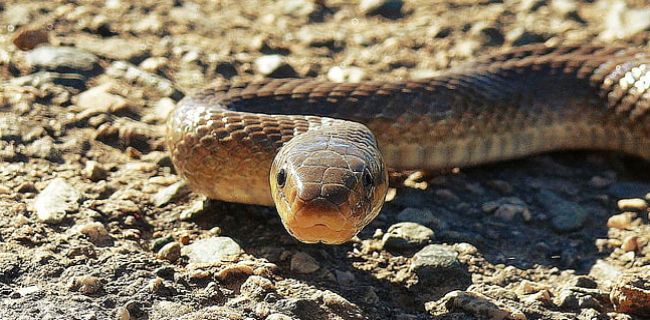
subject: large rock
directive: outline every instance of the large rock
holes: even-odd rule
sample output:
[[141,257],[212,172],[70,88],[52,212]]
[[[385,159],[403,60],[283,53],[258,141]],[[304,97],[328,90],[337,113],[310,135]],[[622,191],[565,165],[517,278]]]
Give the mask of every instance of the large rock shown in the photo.
[[548,190],[542,190],[536,197],[552,218],[552,227],[559,232],[569,232],[577,230],[581,228],[587,220],[588,214],[579,204],[565,200],[553,192]]
[[32,67],[52,71],[76,73],[87,73],[95,70],[98,66],[98,59],[95,55],[83,50],[71,47],[41,46],[31,51],[26,54],[26,60]]
[[387,233],[383,235],[382,241],[383,247],[387,249],[406,249],[419,247],[429,243],[434,239],[434,232],[430,229],[417,223],[409,222],[402,222],[393,225],[388,229]]
[[196,241],[190,245],[183,247],[182,254],[188,256],[190,263],[217,263],[227,261],[232,261],[238,258],[243,252],[240,246],[232,239],[228,237],[213,237]]
[[444,285],[448,280],[464,279],[467,277],[466,273],[462,265],[458,259],[458,254],[454,251],[444,246],[433,244],[425,247],[414,255],[410,268],[418,277],[418,283],[426,285]]
[[66,216],[67,212],[77,210],[82,197],[81,193],[63,179],[57,178],[50,182],[46,188],[39,193],[34,202],[34,207],[39,221],[49,224],[56,224],[61,222]]

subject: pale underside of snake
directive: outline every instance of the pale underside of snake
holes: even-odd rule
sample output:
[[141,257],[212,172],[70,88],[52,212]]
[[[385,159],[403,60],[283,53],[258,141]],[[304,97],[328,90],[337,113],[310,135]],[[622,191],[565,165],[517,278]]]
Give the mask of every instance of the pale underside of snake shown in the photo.
[[644,49],[587,45],[552,47],[533,45],[516,48],[479,59],[429,79],[413,81],[346,83],[336,83],[310,79],[279,79],[211,87],[183,99],[168,119],[168,143],[177,172],[186,179],[193,190],[210,198],[231,202],[276,206],[286,230],[303,242],[343,243],[354,236],[377,215],[383,204],[388,187],[387,168],[431,170],[475,165],[557,150],[576,149],[614,150],[650,160],[650,54]]

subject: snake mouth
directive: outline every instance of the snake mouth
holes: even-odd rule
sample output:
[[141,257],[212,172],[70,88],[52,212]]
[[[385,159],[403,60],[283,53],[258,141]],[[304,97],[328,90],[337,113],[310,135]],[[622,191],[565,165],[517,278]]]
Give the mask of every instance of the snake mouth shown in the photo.
[[288,231],[296,238],[302,242],[308,243],[312,243],[337,244],[342,244],[348,241],[357,234],[356,228],[335,230],[323,224],[319,224],[307,227],[285,224]]
[[294,202],[289,213],[283,221],[285,227],[294,237],[303,242],[310,243],[341,244],[349,240],[358,233],[358,226],[351,222],[337,206],[324,199],[318,199],[307,202],[301,201]]

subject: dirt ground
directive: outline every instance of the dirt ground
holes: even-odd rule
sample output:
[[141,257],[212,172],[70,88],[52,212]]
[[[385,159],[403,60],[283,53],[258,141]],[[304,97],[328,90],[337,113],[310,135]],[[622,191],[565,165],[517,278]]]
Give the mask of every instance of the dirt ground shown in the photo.
[[3,0],[0,9],[0,319],[624,319],[650,319],[650,164],[623,155],[593,152],[564,152],[491,165],[396,179],[382,214],[351,242],[340,246],[304,245],[286,234],[274,209],[209,201],[188,191],[174,171],[165,147],[164,120],[177,101],[197,89],[216,83],[272,77],[313,77],[337,81],[424,78],[481,54],[530,43],[613,43],[650,48],[650,6],[646,0],[405,0],[348,1],[320,0],[253,1],[249,0],[29,1]]

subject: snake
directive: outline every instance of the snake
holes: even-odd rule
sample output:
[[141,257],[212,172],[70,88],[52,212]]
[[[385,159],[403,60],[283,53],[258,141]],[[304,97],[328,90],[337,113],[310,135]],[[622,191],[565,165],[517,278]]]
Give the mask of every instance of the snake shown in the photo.
[[511,48],[477,58],[425,79],[388,81],[334,82],[319,79],[281,78],[211,85],[181,99],[167,119],[167,142],[176,171],[194,192],[220,201],[275,207],[286,230],[295,238],[306,243],[342,244],[353,238],[378,215],[384,203],[388,188],[388,170],[435,170],[473,166],[558,150],[602,150],[619,152],[650,161],[650,54],[646,48],[605,45],[558,45],[534,44]]

